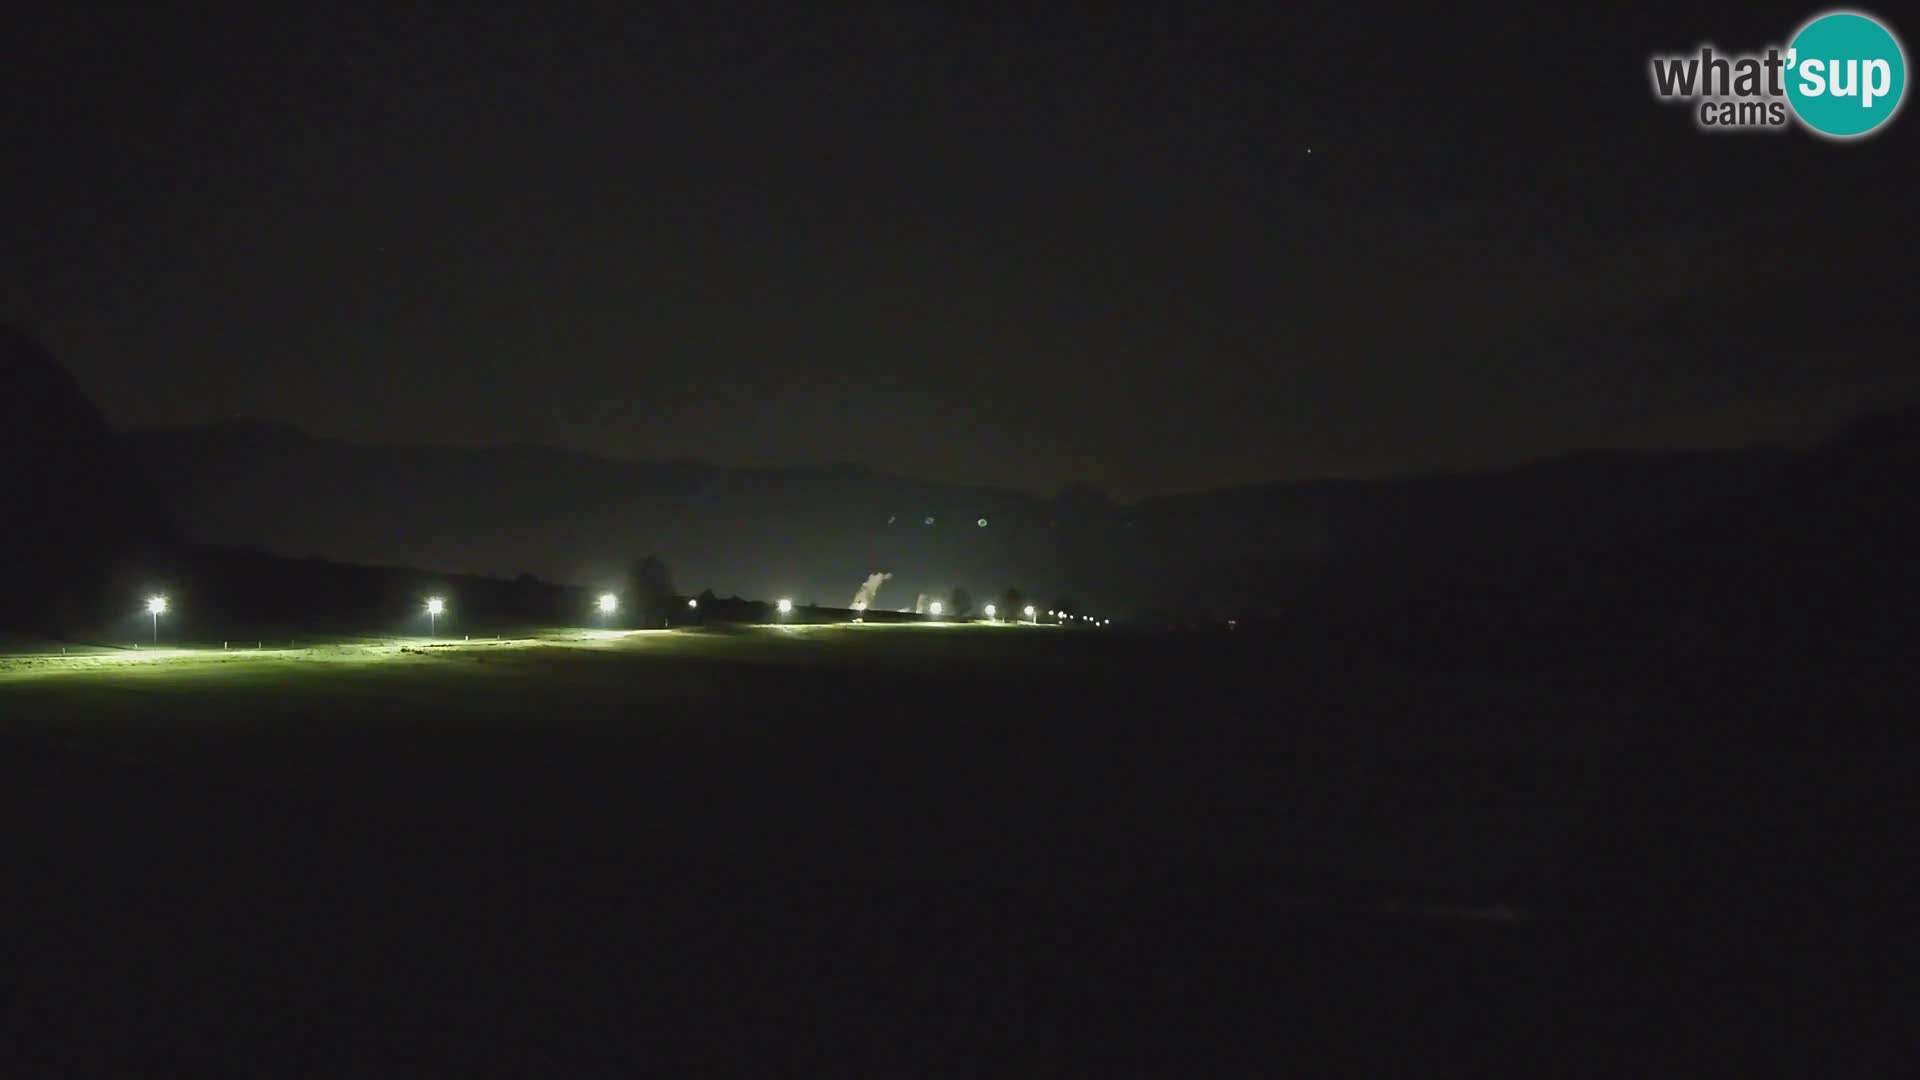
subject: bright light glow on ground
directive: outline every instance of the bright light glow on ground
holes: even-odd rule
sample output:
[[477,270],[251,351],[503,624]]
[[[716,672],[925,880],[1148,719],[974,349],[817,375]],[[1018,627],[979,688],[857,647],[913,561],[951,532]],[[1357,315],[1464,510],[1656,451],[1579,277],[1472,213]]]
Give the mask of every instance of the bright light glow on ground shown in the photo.
[[[261,679],[289,664],[359,667],[467,661],[493,653],[514,653],[544,649],[666,650],[669,655],[682,652],[701,653],[742,639],[725,636],[716,637],[697,630],[643,629],[572,628],[528,628],[510,636],[438,641],[423,637],[341,639],[310,643],[266,642],[263,649],[251,641],[224,649],[217,643],[192,648],[109,648],[75,645],[68,654],[44,647],[33,653],[0,653],[0,684],[26,679],[107,676],[117,672],[153,679],[171,672],[183,677],[239,675],[252,670]],[[991,632],[987,625],[934,621],[907,621],[898,623],[764,624],[764,630],[781,638],[828,637],[838,634],[893,634],[937,630],[944,633]]]

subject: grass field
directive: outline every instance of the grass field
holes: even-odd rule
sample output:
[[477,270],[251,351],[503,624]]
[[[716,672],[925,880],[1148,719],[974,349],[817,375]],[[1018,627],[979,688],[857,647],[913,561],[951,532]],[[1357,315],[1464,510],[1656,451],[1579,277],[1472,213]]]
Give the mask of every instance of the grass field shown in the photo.
[[0,805],[9,824],[5,934],[18,1073],[190,1071],[200,1075],[625,1074],[647,1063],[687,1071],[975,1074],[1018,1067],[1160,1075],[1362,1064],[1378,1074],[1498,1069],[1557,1075],[1682,1072],[1737,1061],[1836,1073],[1895,1054],[1912,985],[1888,960],[1902,896],[1888,886],[1906,855],[1889,824],[1910,772],[1912,676],[1895,664],[1819,672],[1575,657],[1556,670],[1361,661],[1244,635],[1164,638],[1012,627],[838,626],[637,633],[545,632],[495,642],[343,642],[299,648],[0,659]]

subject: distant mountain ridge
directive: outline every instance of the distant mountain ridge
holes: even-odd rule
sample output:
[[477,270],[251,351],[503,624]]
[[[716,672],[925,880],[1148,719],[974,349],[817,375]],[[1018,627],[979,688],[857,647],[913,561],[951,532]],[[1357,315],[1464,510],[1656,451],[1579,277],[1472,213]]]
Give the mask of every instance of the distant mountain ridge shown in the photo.
[[1003,536],[1018,525],[1030,528],[1049,514],[1048,504],[1017,492],[927,484],[847,463],[784,468],[727,468],[692,462],[621,462],[538,444],[504,444],[470,449],[407,443],[360,444],[308,435],[292,428],[248,423],[132,433],[126,438],[147,475],[166,490],[192,538],[298,556],[314,554],[353,561],[505,576],[528,572],[550,580],[584,583],[613,578],[642,553],[662,553],[683,587],[844,603],[869,573],[889,569],[900,575],[881,600],[910,607],[915,591],[950,588],[956,574],[999,588],[1020,583]]
[[[1497,566],[1608,566],[1611,559],[1645,559],[1656,575],[1711,576],[1764,552],[1797,553],[1845,542],[1873,522],[1908,520],[1875,477],[1913,477],[1920,464],[1920,405],[1864,417],[1812,451],[1583,452],[1503,471],[1381,479],[1332,479],[1224,489],[1116,505],[1085,487],[1048,501],[1015,491],[929,484],[849,464],[779,469],[614,461],[528,443],[464,449],[414,444],[354,444],[265,425],[241,424],[131,434],[134,455],[195,539],[356,561],[592,584],[646,551],[664,555],[682,588],[844,603],[868,572],[892,572],[881,606],[910,606],[916,594],[964,586],[980,597],[1017,585],[1037,597],[1074,596],[1084,606],[1220,614],[1273,611],[1496,572]],[[1535,581],[1532,588],[1568,588],[1578,583]]]
[[0,324],[0,452],[9,470],[0,540],[0,627],[38,630],[87,624],[98,618],[123,575],[137,575],[137,567],[172,538],[168,517],[129,462],[116,436],[66,372],[24,331]]

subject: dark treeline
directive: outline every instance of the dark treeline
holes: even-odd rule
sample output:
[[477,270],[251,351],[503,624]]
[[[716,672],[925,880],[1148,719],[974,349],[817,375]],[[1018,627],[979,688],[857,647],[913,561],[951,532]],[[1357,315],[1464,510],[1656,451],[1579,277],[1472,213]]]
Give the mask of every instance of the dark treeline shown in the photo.
[[[1905,551],[1916,542],[1912,492],[1920,482],[1920,408],[1865,418],[1810,451],[1764,450],[1677,454],[1587,453],[1507,471],[1465,475],[1274,484],[1117,505],[1084,488],[1049,501],[1006,492],[932,488],[857,470],[760,471],[617,464],[549,450],[354,446],[287,433],[228,428],[135,438],[138,456],[203,538],[298,555],[313,551],[357,562],[429,565],[509,576],[527,569],[553,580],[594,581],[592,567],[628,565],[637,544],[657,552],[685,582],[743,595],[845,604],[867,574],[893,573],[875,607],[892,609],[964,588],[975,609],[1004,602],[1007,583],[1021,584],[1030,599],[1071,594],[1090,612],[1130,614],[1159,627],[1272,621],[1368,640],[1441,634],[1449,644],[1500,633],[1529,644],[1555,634],[1604,643],[1632,637],[1683,643],[1730,634],[1875,636],[1908,632],[1904,614],[1920,600]],[[265,500],[234,502],[227,492],[267,489]]]
[[[1850,647],[1920,638],[1920,499],[1920,407],[1863,418],[1814,450],[1668,454],[1592,453],[1493,474],[1267,485],[1117,506],[1093,489],[1073,488],[1051,502],[984,490],[938,490],[854,469],[729,471],[690,466],[624,466],[536,448],[471,451],[361,447],[246,429],[134,440],[134,462],[71,381],[22,333],[0,332],[4,449],[15,468],[4,541],[0,620],[15,630],[119,629],[149,588],[177,592],[176,630],[186,634],[198,620],[412,633],[426,595],[447,591],[451,628],[536,624],[653,626],[774,617],[765,601],[792,596],[791,622],[843,618],[856,585],[877,568],[895,572],[868,618],[880,621],[921,594],[949,599],[953,617],[995,602],[1009,619],[1040,597],[997,588],[1012,580],[1078,596],[1093,611],[1124,609],[1149,628],[1270,628],[1292,639],[1375,649]],[[756,598],[686,608],[681,583]],[[601,589],[621,593],[620,616],[608,621],[592,608]],[[465,570],[454,576],[367,564]]]
[[1798,651],[1900,646],[1920,638],[1920,499],[1920,407],[1866,417],[1813,451],[1666,455],[1589,454],[1510,473],[1294,491],[1288,516],[1313,528],[1262,528],[1261,510],[1186,506],[1150,540],[1167,559],[1206,549],[1211,575],[1255,583],[1226,601],[1167,598],[1161,620],[1172,624],[1225,613],[1281,626],[1290,634],[1362,645],[1426,650],[1603,648],[1694,652],[1739,647]]

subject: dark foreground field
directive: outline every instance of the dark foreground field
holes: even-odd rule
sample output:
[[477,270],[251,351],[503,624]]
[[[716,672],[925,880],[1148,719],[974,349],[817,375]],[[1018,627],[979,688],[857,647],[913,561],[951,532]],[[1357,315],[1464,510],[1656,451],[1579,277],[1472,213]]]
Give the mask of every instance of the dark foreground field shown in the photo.
[[1752,659],[1581,655],[1517,663],[1368,658],[1240,635],[1162,639],[1008,628],[872,627],[635,635],[621,640],[384,653],[318,650],[279,657],[0,670],[0,810],[6,821],[0,960],[6,1075],[632,1075],[649,1064],[683,1075],[1320,1074],[1337,1062],[1362,1075],[1898,1075],[1914,1062],[1913,847],[1901,797],[1914,786],[1916,677],[1902,658]]

